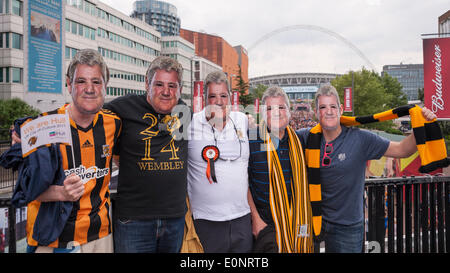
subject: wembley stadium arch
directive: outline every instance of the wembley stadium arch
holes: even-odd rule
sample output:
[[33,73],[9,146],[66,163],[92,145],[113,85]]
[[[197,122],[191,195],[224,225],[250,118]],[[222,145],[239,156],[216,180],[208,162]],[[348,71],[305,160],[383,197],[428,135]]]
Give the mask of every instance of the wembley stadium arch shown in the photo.
[[[301,100],[310,100],[314,98],[314,95],[318,88],[323,84],[330,84],[333,79],[341,74],[323,73],[288,73],[284,74],[279,74],[254,77],[249,79],[249,85],[251,89],[261,84],[267,86],[276,85],[281,87],[287,94],[291,100],[303,99]],[[348,40],[334,31],[319,26],[311,25],[292,25],[280,28],[266,34],[249,46],[248,50],[249,54],[259,45],[265,41],[278,34],[283,32],[299,30],[310,30],[323,33],[333,37],[341,42],[361,58],[372,70],[376,71],[376,69],[372,62],[366,57],[364,53]]]

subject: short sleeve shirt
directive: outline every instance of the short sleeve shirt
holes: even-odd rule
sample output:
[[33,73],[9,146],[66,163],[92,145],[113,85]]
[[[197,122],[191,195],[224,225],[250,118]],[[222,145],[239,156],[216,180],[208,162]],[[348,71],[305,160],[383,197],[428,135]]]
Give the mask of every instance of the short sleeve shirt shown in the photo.
[[[329,155],[331,162],[329,166],[322,166],[322,160],[326,143],[324,138],[322,138],[320,153],[321,163],[320,175],[321,179],[322,195],[322,211],[323,219],[330,222],[345,225],[351,225],[363,221],[364,212],[363,209],[363,195],[364,189],[366,164],[368,160],[377,159],[381,158],[385,153],[389,145],[390,141],[368,131],[353,127],[348,127],[342,126],[342,132],[337,138],[329,143],[333,145],[333,149]],[[302,129],[297,132],[304,149],[309,133],[309,129]]]

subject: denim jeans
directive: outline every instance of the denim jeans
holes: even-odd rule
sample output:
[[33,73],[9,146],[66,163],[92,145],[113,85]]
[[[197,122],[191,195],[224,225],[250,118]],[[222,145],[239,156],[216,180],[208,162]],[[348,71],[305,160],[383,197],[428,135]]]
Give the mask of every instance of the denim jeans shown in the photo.
[[363,249],[364,233],[364,221],[353,225],[343,225],[331,223],[324,220],[322,222],[322,237],[325,243],[325,253],[361,253]]
[[177,218],[158,219],[150,220],[125,220],[117,219],[114,224],[114,248],[116,253],[177,253],[180,251],[184,232],[185,216]]

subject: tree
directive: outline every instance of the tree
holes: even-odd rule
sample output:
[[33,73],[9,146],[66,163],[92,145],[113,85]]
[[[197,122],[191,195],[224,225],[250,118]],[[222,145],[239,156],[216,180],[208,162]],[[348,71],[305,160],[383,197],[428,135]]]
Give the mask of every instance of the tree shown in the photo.
[[257,98],[262,99],[262,97],[264,93],[268,87],[268,86],[261,84],[259,84],[255,87],[250,89],[250,92],[255,99]]
[[15,119],[27,116],[34,116],[39,115],[40,111],[32,107],[22,100],[18,98],[11,99],[5,100],[0,100],[0,140],[9,140],[9,129],[11,125],[13,125]]
[[[383,79],[374,71],[370,71],[364,68],[360,71],[350,72],[334,79],[331,83],[337,90],[340,96],[341,101],[343,101],[344,87],[348,87],[352,86],[352,72],[354,79],[353,101],[354,113],[355,116],[363,116],[375,114],[392,108],[406,104],[405,100],[394,98],[394,94],[397,94],[397,88],[400,87],[396,84],[396,80],[391,77]],[[373,123],[362,126],[362,127],[387,131],[391,133],[401,133],[397,130],[393,129],[393,121],[381,122]],[[344,115],[351,115],[348,113],[344,113]],[[398,103],[401,105],[394,105]],[[387,88],[390,89],[388,92]]]
[[239,66],[238,73],[237,78],[236,76],[237,82],[236,88],[232,90],[235,91],[239,92],[240,96],[239,97],[239,102],[244,108],[248,105],[253,103],[253,95],[247,92],[249,86],[248,82],[245,82],[242,76],[242,71],[241,66]]
[[390,108],[394,108],[400,106],[405,105],[408,103],[407,96],[403,93],[402,89],[403,87],[401,83],[395,78],[386,73],[383,73],[383,74],[380,78],[382,84],[386,91],[386,93],[390,96],[388,99],[387,107]]
[[419,88],[418,91],[418,100],[420,100],[423,104],[424,102],[424,88]]

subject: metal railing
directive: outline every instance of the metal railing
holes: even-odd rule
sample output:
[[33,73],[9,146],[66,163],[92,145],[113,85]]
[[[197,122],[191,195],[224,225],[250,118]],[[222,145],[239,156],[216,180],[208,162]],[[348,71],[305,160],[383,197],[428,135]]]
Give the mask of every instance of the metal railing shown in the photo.
[[450,177],[438,176],[425,176],[423,177],[414,177],[371,179],[366,180],[365,186],[367,197],[367,242],[372,243],[368,247],[376,252],[389,253],[447,253],[450,248],[449,230],[450,226],[449,211],[450,213],[449,198]]
[[[372,253],[376,252],[389,253],[447,253],[450,248],[449,230],[450,226],[450,206],[449,200],[450,176],[426,176],[424,177],[412,177],[367,179],[365,184],[366,200],[366,207],[365,216],[367,220],[366,252]],[[8,223],[16,223],[16,210],[11,204],[10,196],[0,196],[0,208],[8,208]],[[9,249],[10,254],[16,252],[16,224],[9,224],[7,234]]]
[[15,226],[16,220],[16,209],[11,203],[11,197],[5,196],[4,197],[0,197],[0,208],[7,208],[8,214],[8,226],[7,233],[2,235],[0,239],[3,242],[0,242],[1,244],[2,249],[6,246],[6,242],[9,248],[8,251],[10,253],[16,253],[16,224]]
[[[17,178],[17,171],[15,172],[11,169],[4,169],[4,168],[0,166],[0,190],[8,189],[12,191],[14,187],[14,184]],[[6,141],[0,140],[0,155],[11,147],[10,141],[8,140]]]

